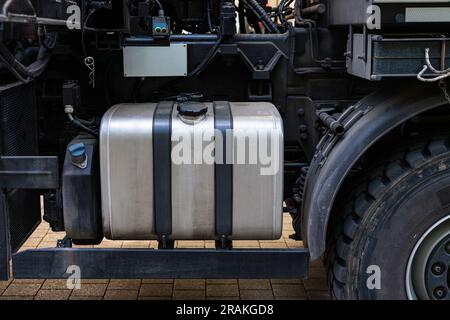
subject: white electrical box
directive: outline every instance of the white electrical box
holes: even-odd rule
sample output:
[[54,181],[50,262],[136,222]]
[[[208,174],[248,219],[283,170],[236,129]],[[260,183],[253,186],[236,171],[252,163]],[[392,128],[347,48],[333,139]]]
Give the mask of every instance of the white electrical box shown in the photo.
[[172,44],[169,46],[128,46],[123,48],[124,77],[164,77],[187,76],[188,70],[187,44],[180,43],[178,44]]

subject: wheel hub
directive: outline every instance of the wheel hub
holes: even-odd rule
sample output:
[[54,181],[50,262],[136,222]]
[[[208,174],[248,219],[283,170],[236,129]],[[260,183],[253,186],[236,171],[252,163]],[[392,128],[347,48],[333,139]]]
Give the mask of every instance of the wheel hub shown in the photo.
[[428,229],[416,244],[410,256],[407,268],[406,277],[406,290],[409,299],[438,300],[450,300],[450,216],[447,216]]
[[427,264],[426,281],[427,290],[430,297],[434,299],[441,300],[445,299],[450,300],[449,274],[450,260],[450,252],[446,249],[450,249],[450,235],[448,235],[436,246],[430,256]]

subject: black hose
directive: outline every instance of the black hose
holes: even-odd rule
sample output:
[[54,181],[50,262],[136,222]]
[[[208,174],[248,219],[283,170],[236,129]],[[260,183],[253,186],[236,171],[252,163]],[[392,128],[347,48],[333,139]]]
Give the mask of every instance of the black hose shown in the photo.
[[99,137],[98,132],[88,127],[87,125],[83,124],[81,120],[73,116],[72,117],[71,119],[70,119],[72,123],[78,127],[82,130],[94,136],[95,137]]
[[188,77],[197,76],[206,66],[209,63],[216,53],[220,45],[222,38],[220,31],[220,28],[216,28],[217,36],[218,34],[218,39],[205,58],[193,71],[188,74]]
[[242,1],[254,12],[256,16],[260,18],[261,20],[269,30],[270,31],[274,33],[280,34],[281,33],[277,26],[272,20],[269,15],[259,3],[255,0],[240,0]]
[[278,15],[281,23],[285,24],[286,23],[287,23],[286,19],[284,15],[284,8],[286,4],[286,0],[281,0],[281,1],[278,8]]
[[160,11],[164,11],[164,9],[160,1],[158,0],[153,0],[157,5],[158,6]]

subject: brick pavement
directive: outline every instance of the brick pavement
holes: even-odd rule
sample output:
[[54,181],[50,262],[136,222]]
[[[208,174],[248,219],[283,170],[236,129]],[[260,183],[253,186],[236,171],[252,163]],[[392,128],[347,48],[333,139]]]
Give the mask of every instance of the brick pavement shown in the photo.
[[[325,277],[325,271],[320,262],[313,262],[310,267],[310,276],[309,280],[289,279],[281,279],[263,280],[259,279],[249,280],[236,279],[218,280],[155,280],[150,279],[136,280],[82,280],[81,289],[77,290],[67,290],[66,280],[14,280],[6,282],[0,282],[0,300],[16,299],[57,300],[102,300],[137,300],[173,299],[178,300],[202,300],[207,299],[218,300],[222,299],[239,300],[263,300],[286,299],[304,300],[311,299],[329,299]],[[234,248],[296,248],[301,247],[302,243],[289,239],[289,235],[293,233],[290,217],[286,216],[284,223],[283,236],[279,241],[234,241]],[[20,249],[55,247],[57,240],[64,237],[64,233],[55,233],[50,230],[47,223],[42,223]],[[97,246],[86,246],[84,247],[119,248],[157,248],[157,241],[114,241],[106,240]],[[175,243],[177,248],[214,248],[214,241],[184,241]]]

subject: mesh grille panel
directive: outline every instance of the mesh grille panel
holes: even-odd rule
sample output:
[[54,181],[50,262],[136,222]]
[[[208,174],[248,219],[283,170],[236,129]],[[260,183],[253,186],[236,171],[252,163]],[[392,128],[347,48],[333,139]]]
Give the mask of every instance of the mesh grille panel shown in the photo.
[[[0,154],[4,156],[25,156],[38,155],[38,140],[36,107],[33,84],[31,83],[24,85],[17,85],[6,88],[0,86]],[[39,193],[36,191],[24,190],[7,190],[8,209],[10,217],[11,244],[14,251],[18,249],[22,243],[40,221],[40,210]]]

